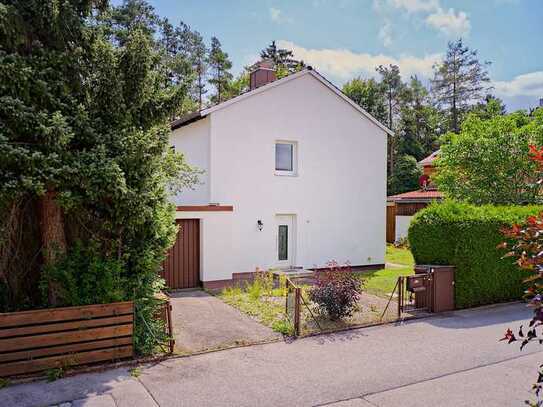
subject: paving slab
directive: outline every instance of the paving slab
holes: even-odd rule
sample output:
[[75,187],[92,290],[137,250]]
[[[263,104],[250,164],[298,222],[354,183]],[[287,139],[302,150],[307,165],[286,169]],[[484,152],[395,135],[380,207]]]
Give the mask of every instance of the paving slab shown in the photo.
[[535,400],[530,392],[530,384],[537,379],[537,368],[543,354],[529,355],[519,358],[442,377],[364,397],[375,407],[393,407],[397,406],[408,407],[429,406],[452,407],[473,407],[477,406],[508,407],[515,405],[521,406],[525,400]]
[[69,407],[116,407],[115,400],[109,395],[102,395],[98,396],[92,397],[86,399],[74,400]]
[[[39,381],[12,386],[0,390],[0,406],[19,407],[39,407],[57,405],[76,400],[79,405],[87,405],[82,403],[93,403],[105,402],[106,398],[93,400],[98,396],[105,395],[110,399],[116,402],[116,407],[157,407],[152,398],[141,383],[130,375],[129,369],[120,368],[97,373],[82,374],[68,377],[51,382]],[[93,404],[88,404],[93,407]]]
[[277,333],[215,297],[201,290],[185,290],[169,293],[172,308],[172,316],[176,346],[176,351],[180,353],[191,353],[253,343],[263,342],[275,339],[282,339],[281,335]]

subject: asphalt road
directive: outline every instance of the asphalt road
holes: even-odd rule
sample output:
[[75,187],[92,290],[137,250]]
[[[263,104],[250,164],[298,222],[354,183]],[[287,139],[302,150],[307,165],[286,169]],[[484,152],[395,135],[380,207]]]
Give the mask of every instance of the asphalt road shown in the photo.
[[530,317],[530,311],[521,303],[456,312],[447,315],[415,321],[398,326],[382,326],[302,339],[289,343],[283,342],[239,348],[183,358],[171,359],[161,363],[142,367],[138,378],[131,377],[127,369],[75,376],[50,383],[39,382],[9,387],[0,391],[0,406],[46,406],[69,402],[73,406],[99,407],[178,406],[316,406],[321,405],[378,407],[401,406],[521,406],[531,395],[529,391],[543,357],[543,348],[535,344],[520,352],[517,345],[508,345],[498,341],[507,327],[515,328]]

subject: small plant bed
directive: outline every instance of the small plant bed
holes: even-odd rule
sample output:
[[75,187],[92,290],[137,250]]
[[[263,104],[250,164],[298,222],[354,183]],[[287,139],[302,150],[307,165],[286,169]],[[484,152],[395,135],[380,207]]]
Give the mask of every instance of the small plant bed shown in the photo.
[[287,335],[293,335],[292,327],[285,314],[285,279],[281,278],[278,280],[274,279],[274,274],[270,271],[258,272],[253,282],[247,282],[242,286],[230,287],[226,288],[219,293],[218,297],[228,304],[236,308],[277,332]]
[[[316,304],[310,301],[308,303],[309,309],[302,305],[301,328],[301,335],[306,335],[323,331],[330,331],[367,326],[395,321],[397,318],[397,302],[393,301],[389,304],[388,310],[384,313],[388,300],[363,291],[360,295],[353,313],[351,316],[341,319],[333,320],[323,314],[319,314]],[[304,293],[304,299],[308,298]]]

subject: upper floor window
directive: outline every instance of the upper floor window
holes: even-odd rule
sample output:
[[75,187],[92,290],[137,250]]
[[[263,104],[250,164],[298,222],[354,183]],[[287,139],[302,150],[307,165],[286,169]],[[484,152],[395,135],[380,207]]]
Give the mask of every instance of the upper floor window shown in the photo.
[[297,146],[295,142],[280,141],[282,142],[276,142],[275,147],[275,170],[277,175],[296,175],[296,164],[297,166],[296,157],[297,152],[296,149]]

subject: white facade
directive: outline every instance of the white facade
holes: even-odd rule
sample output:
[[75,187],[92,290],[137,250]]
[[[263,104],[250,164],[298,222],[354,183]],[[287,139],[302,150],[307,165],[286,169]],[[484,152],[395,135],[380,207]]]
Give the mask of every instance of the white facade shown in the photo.
[[397,241],[404,238],[407,238],[408,234],[408,230],[410,225],[411,220],[414,216],[404,216],[396,215],[395,218],[396,225],[395,228],[395,240]]
[[[257,268],[300,266],[307,268],[324,266],[328,261],[349,262],[354,266],[384,264],[385,240],[386,173],[386,132],[365,113],[348,101],[313,71],[304,71],[268,85],[203,112],[207,117],[172,131],[171,142],[177,150],[184,153],[188,162],[204,170],[203,182],[193,191],[186,191],[174,199],[177,205],[207,205],[211,203],[233,206],[233,212],[177,212],[178,218],[201,218],[201,281],[230,280],[233,273],[253,271]],[[278,141],[295,143],[295,166],[292,176],[275,172],[275,146]],[[279,241],[288,244],[288,259],[280,259],[278,252]],[[282,224],[288,224],[288,239],[279,232]],[[263,224],[261,231],[258,226],[259,219]]]

